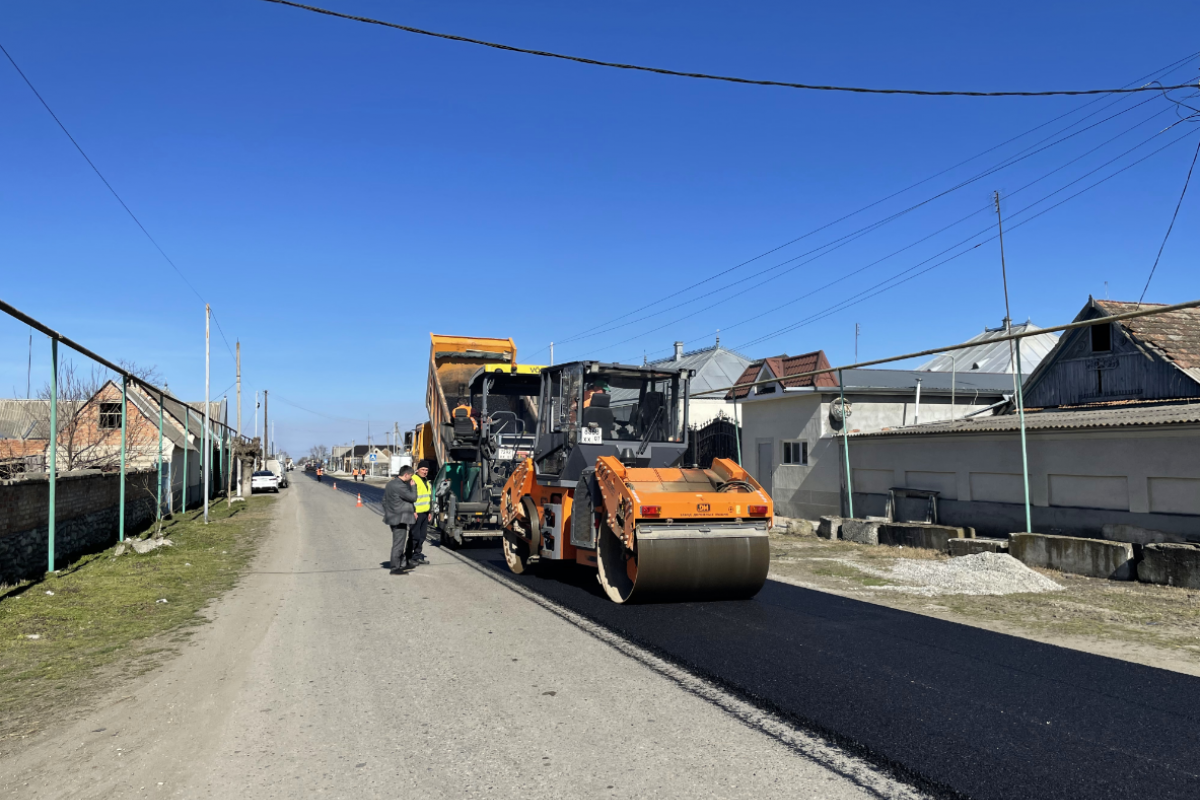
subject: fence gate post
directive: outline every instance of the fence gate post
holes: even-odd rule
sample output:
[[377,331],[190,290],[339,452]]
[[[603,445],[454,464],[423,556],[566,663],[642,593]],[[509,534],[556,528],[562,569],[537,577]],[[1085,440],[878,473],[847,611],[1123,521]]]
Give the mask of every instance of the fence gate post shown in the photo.
[[122,375],[121,426],[119,502],[119,523],[118,527],[119,541],[125,541],[125,514],[126,492],[126,458],[127,436],[126,430],[127,420],[127,391],[128,379],[127,375]]
[[56,496],[57,461],[57,440],[58,436],[57,415],[57,390],[58,340],[51,336],[51,355],[52,367],[50,379],[50,427],[48,499],[48,572],[53,572],[55,568]]

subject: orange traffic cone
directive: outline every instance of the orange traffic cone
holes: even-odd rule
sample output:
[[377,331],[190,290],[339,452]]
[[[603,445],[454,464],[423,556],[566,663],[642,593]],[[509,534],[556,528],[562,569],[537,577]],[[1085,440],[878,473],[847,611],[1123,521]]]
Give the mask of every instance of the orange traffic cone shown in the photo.
[[361,493],[359,493],[357,497],[357,502],[356,507],[363,507],[363,501],[362,503]]
[[333,487],[336,491],[337,487],[336,480],[333,484]]

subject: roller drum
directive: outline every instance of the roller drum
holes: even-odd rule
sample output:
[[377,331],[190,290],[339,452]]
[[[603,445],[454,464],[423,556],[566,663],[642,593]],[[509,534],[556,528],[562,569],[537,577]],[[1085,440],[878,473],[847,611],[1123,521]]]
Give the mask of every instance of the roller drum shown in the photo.
[[610,598],[618,603],[694,600],[743,599],[755,595],[764,585],[769,568],[769,541],[765,527],[733,526],[706,530],[640,526],[636,535],[636,559],[615,534],[604,525],[598,548],[598,564],[601,582]]

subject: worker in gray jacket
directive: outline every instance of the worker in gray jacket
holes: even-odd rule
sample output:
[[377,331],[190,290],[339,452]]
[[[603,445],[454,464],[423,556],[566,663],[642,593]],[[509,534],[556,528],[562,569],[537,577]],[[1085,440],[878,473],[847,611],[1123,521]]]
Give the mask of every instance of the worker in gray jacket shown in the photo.
[[413,469],[407,465],[400,468],[398,476],[387,484],[383,498],[383,520],[392,529],[392,545],[390,557],[391,574],[398,575],[416,566],[408,557],[407,553],[410,531],[417,519],[414,505],[417,500],[417,491],[413,483]]

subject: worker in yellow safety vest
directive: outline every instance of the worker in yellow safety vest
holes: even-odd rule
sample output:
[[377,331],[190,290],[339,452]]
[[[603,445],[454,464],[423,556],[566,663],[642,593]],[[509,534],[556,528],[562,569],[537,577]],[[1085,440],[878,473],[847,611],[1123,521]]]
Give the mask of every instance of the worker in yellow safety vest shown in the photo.
[[427,527],[431,509],[432,493],[429,475],[430,463],[426,460],[422,460],[419,464],[413,479],[413,485],[417,492],[417,499],[414,505],[416,520],[409,538],[410,560],[419,565],[426,563],[427,559],[422,552],[427,533]]

